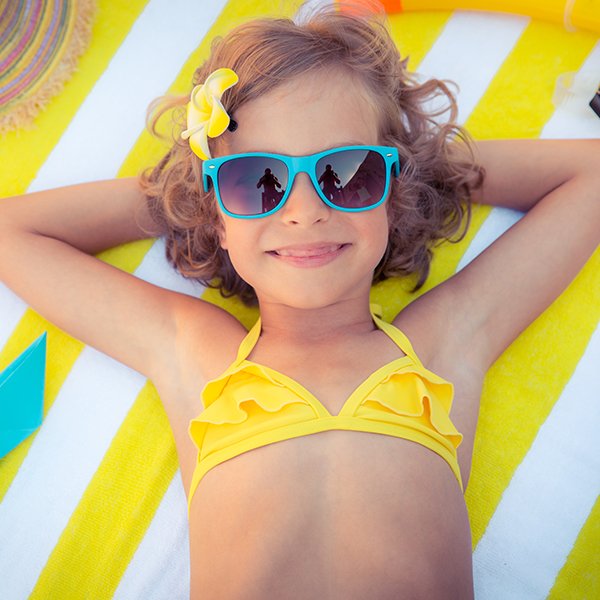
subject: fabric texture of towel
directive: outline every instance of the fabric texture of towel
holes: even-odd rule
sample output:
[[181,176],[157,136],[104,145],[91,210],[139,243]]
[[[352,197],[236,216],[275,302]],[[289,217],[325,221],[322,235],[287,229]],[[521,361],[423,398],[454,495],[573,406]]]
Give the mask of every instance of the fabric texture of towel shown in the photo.
[[[62,598],[181,599],[189,597],[189,563],[186,501],[171,432],[155,388],[145,377],[69,336],[38,315],[5,287],[0,286],[0,370],[47,330],[48,334],[45,418],[41,428],[0,461],[0,598]],[[600,435],[600,255],[597,251],[566,291],[502,354],[485,379],[472,473],[466,496],[472,527],[476,598],[481,599],[600,598]],[[35,129],[8,132],[0,139],[1,197],[89,180],[135,175],[162,155],[166,148],[144,131],[144,112],[152,99],[167,92],[187,93],[194,68],[208,53],[211,39],[250,17],[273,13],[271,1],[100,0],[91,42],[70,82],[35,120]],[[458,82],[459,121],[477,138],[600,138],[600,121],[588,105],[589,99],[554,106],[552,99],[557,79],[562,73],[600,73],[600,46],[597,35],[517,15],[458,11],[390,15],[389,25],[402,54],[410,56],[409,66],[423,77],[433,76]],[[209,300],[227,308],[249,328],[258,314],[178,276],[165,260],[163,242],[146,239],[101,253],[100,259],[158,285]],[[439,247],[424,292],[462,268],[522,216],[515,211],[476,206],[469,234],[461,243]],[[372,301],[383,306],[383,318],[389,321],[414,298],[400,280],[389,280],[373,288]],[[281,0],[276,12],[294,16],[300,2]]]

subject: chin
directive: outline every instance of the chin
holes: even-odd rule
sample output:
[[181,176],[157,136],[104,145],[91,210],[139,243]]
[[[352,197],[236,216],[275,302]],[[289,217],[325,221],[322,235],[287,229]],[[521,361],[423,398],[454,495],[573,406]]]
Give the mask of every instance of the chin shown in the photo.
[[333,305],[354,295],[352,291],[356,292],[356,287],[349,289],[337,289],[331,285],[329,286],[309,287],[305,287],[301,289],[294,287],[288,287],[283,293],[271,294],[267,295],[264,299],[270,303],[277,303],[291,308],[305,310],[314,310]]
[[307,310],[318,309],[330,303],[320,298],[309,297],[302,294],[294,295],[287,294],[283,295],[280,295],[274,296],[270,296],[264,301],[270,304],[277,304],[296,309]]

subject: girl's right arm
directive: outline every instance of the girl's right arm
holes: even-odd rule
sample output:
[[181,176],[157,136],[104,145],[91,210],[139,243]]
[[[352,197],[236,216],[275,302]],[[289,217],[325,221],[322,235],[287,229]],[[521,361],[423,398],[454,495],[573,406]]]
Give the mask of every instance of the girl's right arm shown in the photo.
[[68,333],[149,377],[156,385],[176,389],[190,385],[197,386],[221,370],[233,357],[240,338],[245,331],[238,321],[221,309],[199,299],[158,287],[108,264],[93,256],[100,251],[131,241],[160,235],[146,208],[145,198],[135,178],[130,178],[76,185],[0,200],[0,279],[35,310]]

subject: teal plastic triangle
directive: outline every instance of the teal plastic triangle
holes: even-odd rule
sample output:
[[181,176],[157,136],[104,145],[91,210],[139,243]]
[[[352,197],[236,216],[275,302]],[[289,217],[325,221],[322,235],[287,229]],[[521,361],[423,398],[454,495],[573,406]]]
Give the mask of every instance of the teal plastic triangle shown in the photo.
[[0,373],[0,458],[4,456],[20,443],[41,425],[43,417],[46,353],[46,331],[16,359]]

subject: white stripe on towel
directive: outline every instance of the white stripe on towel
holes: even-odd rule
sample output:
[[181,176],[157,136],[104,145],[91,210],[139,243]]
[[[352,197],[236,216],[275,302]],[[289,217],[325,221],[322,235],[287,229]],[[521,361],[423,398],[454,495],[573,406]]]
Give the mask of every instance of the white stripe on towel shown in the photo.
[[[34,585],[52,550],[127,413],[145,383],[143,376],[90,347],[85,347],[68,376],[35,439],[29,452],[4,498],[0,512],[0,526],[5,544],[0,545],[0,581],[14,580],[16,595],[7,597],[21,597],[25,587]],[[196,296],[204,289],[198,283],[180,278],[164,259],[164,243],[158,240],[149,251],[135,274],[141,278],[166,288]],[[31,517],[22,523],[17,515],[24,510]],[[172,510],[175,519],[179,513],[186,518],[185,500],[182,510]],[[164,509],[152,520],[162,519],[168,510]],[[180,551],[186,549],[187,543],[182,543]],[[6,554],[2,553],[2,547],[11,552]],[[175,503],[168,503],[171,508],[175,509]]]
[[524,213],[511,209],[500,207],[494,207],[472,240],[460,261],[457,268],[457,272],[466,266],[507,230],[524,216]]
[[188,600],[190,591],[190,567],[187,504],[180,472],[178,469],[145,535],[122,578],[113,598],[115,600],[129,600],[136,598],[147,600]]
[[[600,444],[597,432],[600,428],[600,405],[596,402],[600,385],[597,367],[600,362],[600,329],[597,328],[564,391],[539,431],[535,441],[515,473],[474,553],[474,572],[477,598],[493,600],[498,597],[510,599],[546,597],[566,559],[600,491]],[[519,212],[494,208],[461,261],[460,269],[523,215]],[[592,133],[579,128],[582,121],[580,111],[573,112],[573,105],[559,106],[542,131],[541,138],[589,137]],[[600,45],[597,45],[579,72],[600,66]]]
[[[29,190],[51,187],[65,183],[71,183],[75,180],[79,179],[80,181],[114,176],[121,162],[135,141],[143,125],[142,121],[139,120],[140,114],[143,116],[145,106],[150,99],[155,95],[161,94],[171,81],[169,81],[160,88],[143,98],[134,98],[132,106],[136,103],[143,105],[141,112],[137,109],[127,107],[125,111],[127,115],[137,112],[134,116],[138,119],[138,123],[133,129],[135,129],[135,136],[129,131],[119,132],[118,136],[113,132],[101,136],[98,141],[100,145],[98,152],[98,158],[90,158],[88,153],[86,160],[92,162],[96,159],[99,164],[88,170],[86,165],[80,165],[76,171],[68,162],[74,151],[78,156],[82,149],[92,151],[88,146],[90,137],[86,134],[86,130],[80,128],[88,126],[89,122],[82,118],[87,115],[87,118],[94,118],[94,115],[104,114],[109,106],[115,106],[115,110],[120,111],[123,107],[116,104],[112,95],[108,106],[102,105],[97,102],[91,104],[92,108],[88,108],[86,114],[81,116],[82,121],[73,120],[69,129],[79,126],[79,134],[71,133],[65,137],[64,143],[65,152],[62,157],[51,157],[54,162],[48,161],[46,168],[42,169],[38,175],[35,185],[40,185],[37,188],[33,186]],[[459,96],[460,114],[460,119],[463,123],[485,90],[490,81],[478,81],[477,78],[480,68],[479,60],[483,52],[491,52],[491,54],[497,56],[493,69],[490,69],[488,63],[482,70],[486,72],[491,71],[489,77],[493,76],[504,58],[512,49],[512,44],[507,42],[498,43],[497,46],[502,50],[496,49],[489,50],[488,46],[496,46],[492,41],[490,34],[494,31],[498,22],[499,15],[494,15],[494,21],[486,32],[486,38],[483,44],[479,45],[473,50],[473,46],[468,45],[475,42],[478,32],[474,31],[476,28],[472,19],[474,13],[469,13],[471,20],[465,25],[463,33],[458,33],[463,37],[455,38],[451,38],[449,34],[447,41],[443,43],[438,39],[434,47],[420,67],[419,72],[423,72],[431,76],[437,76],[441,78],[449,78],[457,80],[461,86],[461,92]],[[151,548],[153,543],[156,543],[155,539],[156,531],[160,531],[165,525],[163,519],[168,523],[175,517],[178,510],[177,504],[163,500],[160,506],[159,510],[138,550],[140,557],[136,554],[130,567],[131,573],[128,571],[125,575],[124,579],[133,578],[136,573],[141,577],[150,572],[152,569],[144,570],[144,574],[139,570],[138,560],[142,560],[145,550],[141,547]],[[147,256],[137,272],[142,278],[150,280],[155,279],[158,284],[164,287],[170,287],[170,285],[162,283],[163,281],[167,282],[171,280],[170,275],[165,272],[160,272],[158,268],[152,263],[160,253],[162,251],[160,246],[155,244],[151,250],[152,256]],[[480,247],[485,247],[508,226],[503,220],[506,215],[501,214],[506,209],[494,209],[492,213],[484,225],[488,230],[486,242],[483,238],[478,241]],[[31,541],[37,539],[37,532],[27,530],[27,534],[22,537],[24,546],[27,543],[28,554],[25,563],[29,561],[29,552],[33,545]],[[526,511],[525,520],[533,518],[530,514],[531,510],[526,507],[514,507],[505,514],[505,518],[509,518],[524,510]],[[179,549],[172,552],[177,552],[180,554],[186,553],[187,559],[187,544],[180,536],[178,540],[173,541],[173,548],[179,544]],[[142,582],[136,584],[129,581],[121,581],[122,585],[119,588],[119,592],[123,592],[122,598],[136,596],[128,595],[123,590],[134,589],[126,587],[129,585],[143,585]],[[130,136],[126,143],[120,144],[117,148],[113,148],[114,142],[121,134],[125,137]],[[10,573],[10,580],[23,578],[28,576],[21,577],[20,571],[16,570]],[[111,90],[117,77],[107,72],[106,77],[112,77],[112,83],[106,87]],[[587,361],[590,356],[596,355],[596,361],[600,355],[598,351],[591,355],[589,348],[584,357]],[[460,20],[462,18],[456,13],[452,18],[448,26],[457,27],[451,23],[456,19]],[[129,102],[128,94],[119,97],[119,102]],[[547,465],[545,469],[540,469],[538,476],[545,476],[548,470]],[[3,564],[2,549],[0,545],[0,569],[3,569]],[[176,484],[177,477],[172,481],[167,496]],[[186,287],[186,293],[192,293],[192,295],[198,295],[195,289],[193,291]],[[467,60],[477,60],[477,64],[473,63],[472,67],[468,66]],[[90,377],[86,374],[86,390],[90,383]],[[103,90],[97,91],[95,87],[91,92],[90,97]],[[571,135],[571,132],[565,131],[565,137],[577,137]],[[113,154],[121,153],[119,160],[114,159]],[[159,30],[162,34],[164,20],[160,20],[161,26]],[[530,473],[528,477],[533,477],[536,483],[536,473]],[[146,39],[154,34],[152,33],[137,39]],[[0,519],[2,519],[5,507],[3,502],[3,509],[0,513]],[[155,41],[153,38],[152,43],[146,44],[146,48],[150,48]],[[468,251],[472,254],[477,251],[474,246],[472,251],[470,247]],[[109,123],[117,118],[112,116],[107,119]],[[511,35],[515,38],[515,42],[518,37],[514,30]],[[177,65],[176,70],[180,67],[183,61],[181,59]],[[506,17],[511,21],[522,18]],[[198,34],[198,28],[195,32],[199,40],[202,34]],[[527,565],[530,563],[530,557],[525,557]],[[195,27],[199,22],[202,23],[202,19],[196,19]],[[16,325],[17,317],[11,315],[10,319],[14,319]],[[26,471],[29,467],[24,464],[22,470]],[[102,110],[93,109],[94,106],[100,106]],[[115,65],[111,64],[109,70],[115,69]],[[160,2],[153,2],[153,6],[158,6]],[[26,478],[33,477],[29,471]],[[217,13],[222,9],[220,7],[214,11]],[[55,179],[53,171],[59,174]],[[0,521],[0,530],[3,530],[3,525]],[[508,578],[505,572],[503,582]],[[169,55],[169,51],[164,51],[164,55]],[[183,513],[178,516],[185,516],[185,507]],[[497,597],[506,597],[503,593]],[[597,390],[599,386],[596,382],[595,389]],[[63,144],[62,139],[57,148]],[[593,447],[589,442],[587,448]],[[64,386],[67,386],[71,375]],[[124,401],[121,398],[121,392],[119,395],[120,401]],[[143,56],[147,60],[148,53]],[[23,535],[23,531],[19,529],[19,533]],[[122,57],[119,58],[123,60],[130,60]],[[508,494],[512,493],[509,486]],[[92,372],[98,368],[92,367]],[[498,219],[503,222],[495,223]],[[128,81],[128,79],[123,79],[120,81]],[[205,5],[202,10],[207,10]],[[20,517],[24,512],[19,512]],[[133,35],[134,31],[133,29],[130,35]],[[128,90],[128,93],[136,90]],[[4,319],[4,311],[1,318]],[[64,474],[65,480],[68,475]],[[462,72],[457,72],[458,68]],[[70,136],[74,136],[72,141]],[[571,469],[571,464],[567,466]],[[23,505],[20,510],[24,510]],[[457,35],[453,32],[452,36]],[[126,46],[127,40],[123,45]],[[0,329],[3,325],[4,324],[0,324]],[[553,419],[554,411],[551,416]],[[117,58],[116,55],[113,64]],[[176,571],[179,567],[173,569]],[[212,6],[208,7],[212,10]],[[16,597],[24,597],[17,595]],[[62,485],[62,479],[60,481]]]
[[3,348],[12,334],[17,324],[27,309],[27,305],[15,294],[0,281],[0,348]]
[[[418,71],[422,78],[434,77],[453,80],[460,86],[457,97],[459,108],[459,123],[465,123],[495,76],[497,72],[530,22],[529,17],[499,14],[490,14],[466,11],[455,11],[447,22],[445,27],[419,66]],[[496,207],[491,210],[488,217],[472,241],[459,264],[457,270],[462,269],[523,215],[517,211]],[[430,109],[438,104],[430,103]]]
[[[2,503],[0,514],[0,526],[5,544],[0,545],[0,580],[13,579],[16,586],[33,586],[67,522],[103,458],[114,436],[146,381],[142,375],[92,348],[86,346],[71,370]],[[156,241],[135,274],[141,278],[166,288],[196,296],[204,289],[195,282],[178,277],[164,259],[164,242]],[[23,510],[31,516],[21,523],[18,514]],[[3,554],[2,547],[10,550],[10,554]],[[34,551],[31,540],[36,540]],[[184,504],[183,516],[187,515]]]
[[156,240],[136,270],[135,275],[139,278],[161,287],[196,297],[200,297],[205,289],[205,287],[195,280],[187,279],[181,276],[174,268],[169,265],[165,256],[165,242],[162,238]]
[[145,126],[144,118],[148,104],[156,97],[165,93],[190,54],[195,50],[225,5],[225,0],[218,0],[191,2],[187,0],[151,0],[144,9],[107,68],[83,103],[66,130],[58,144],[45,162],[28,191],[33,191],[73,183],[114,177]]
[[115,434],[146,380],[142,375],[90,347],[85,347],[65,382],[39,430],[23,463],[16,475],[2,502],[0,513],[0,528],[3,538],[0,547],[0,582],[6,587],[4,598],[25,598],[33,589],[41,571],[110,445]]
[[549,416],[541,427],[528,453],[517,469],[474,553],[474,571],[476,596],[478,600],[546,598],[600,492],[600,406],[596,392],[600,387],[600,372],[598,368],[600,353],[600,327],[595,330],[583,357]]
[[[458,100],[459,112],[458,123],[464,123],[477,104],[506,58],[531,20],[526,17],[511,15],[456,11],[447,22],[444,29],[419,66],[417,71],[421,76],[454,80],[459,86]],[[439,99],[428,103],[428,110],[441,106]]]
[[[143,376],[87,346],[72,369],[20,469],[3,499],[0,520],[3,542],[0,546],[0,579],[5,597],[14,598],[25,597],[33,588],[40,573],[129,409],[145,382]],[[209,9],[199,4],[189,5],[199,13],[185,20],[185,28],[165,25],[180,11],[164,0],[155,0],[148,5],[110,65],[101,82],[95,86],[28,191],[42,189],[82,180],[113,177],[142,129],[145,106],[152,96],[163,93],[191,51],[195,49],[221,8],[221,3],[213,3]],[[198,296],[202,292],[197,284],[176,276],[164,258],[164,243],[156,244],[135,273],[155,284]],[[144,49],[132,71],[141,70],[140,58],[147,64],[150,59],[148,48],[162,48],[164,68],[153,71],[153,88],[140,90],[135,84],[116,103],[107,96],[117,81],[133,81],[127,71],[140,47]],[[3,323],[3,327],[15,327],[25,307],[22,303]],[[98,136],[92,135],[97,117],[113,106],[116,111],[102,122]],[[118,121],[121,113],[143,116],[131,126]],[[176,32],[176,45],[172,37],[166,48],[159,34],[170,30]],[[119,122],[117,132],[108,126],[115,121]],[[30,516],[27,520],[20,519],[24,512]],[[172,52],[174,43],[179,52]]]
[[[103,74],[97,82],[27,190],[31,192],[81,182],[115,177],[122,163],[145,126],[144,117],[147,106],[152,99],[165,93],[188,56],[199,44],[227,1],[216,0],[208,4],[192,2],[188,0],[151,0],[135,23]],[[4,346],[27,308],[26,304],[1,284],[0,348]],[[148,64],[152,64],[152,74],[148,77]],[[123,90],[116,98],[114,89]],[[180,19],[179,14],[186,14],[188,18]]]
[[[551,118],[546,124],[541,134],[541,138],[600,138],[600,118],[593,111],[589,105],[593,95],[593,90],[588,96],[577,94],[559,105]],[[595,85],[600,85],[600,42],[597,42],[594,48],[578,72],[575,82],[582,77],[597,77]]]

